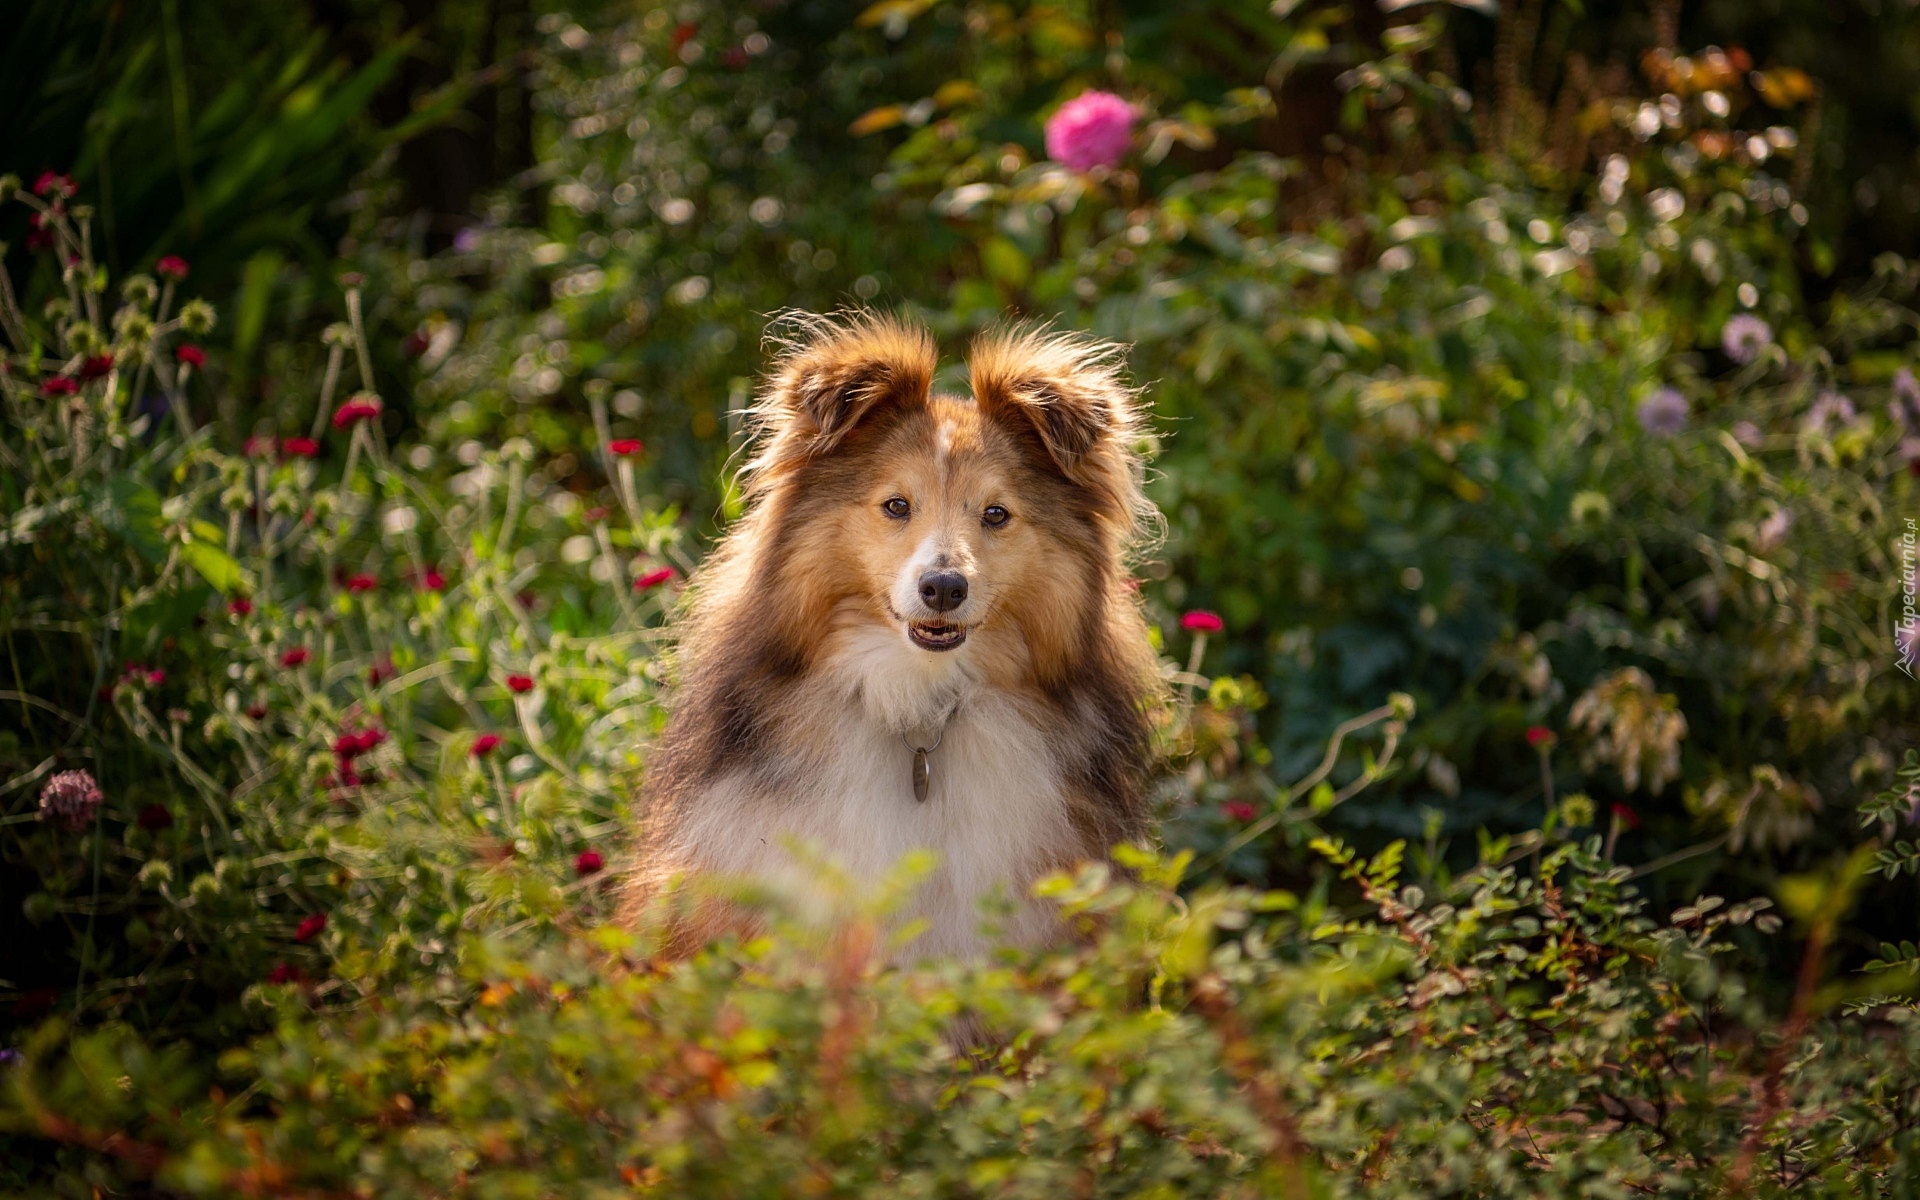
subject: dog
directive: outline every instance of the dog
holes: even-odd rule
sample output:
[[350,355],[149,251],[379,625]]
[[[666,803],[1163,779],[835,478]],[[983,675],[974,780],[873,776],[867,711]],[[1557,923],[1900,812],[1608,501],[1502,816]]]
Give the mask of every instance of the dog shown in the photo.
[[[1078,335],[1018,326],[979,337],[968,355],[970,397],[932,393],[938,352],[931,334],[892,316],[787,316],[788,335],[750,416],[744,515],[694,577],[676,622],[680,690],[648,770],[637,859],[627,881],[628,920],[685,881],[716,876],[803,898],[826,871],[868,888],[885,879],[911,851],[931,850],[935,864],[896,919],[917,929],[898,957],[976,956],[996,941],[1044,945],[1060,934],[1050,906],[1029,895],[1034,881],[1146,834],[1150,725],[1166,687],[1130,574],[1130,554],[1155,512],[1142,493],[1142,404],[1121,374],[1122,349]],[[726,931],[752,932],[756,924],[746,907],[710,896],[677,905],[666,953],[682,956]],[[1012,907],[1001,930],[983,929],[981,904],[998,893]]]

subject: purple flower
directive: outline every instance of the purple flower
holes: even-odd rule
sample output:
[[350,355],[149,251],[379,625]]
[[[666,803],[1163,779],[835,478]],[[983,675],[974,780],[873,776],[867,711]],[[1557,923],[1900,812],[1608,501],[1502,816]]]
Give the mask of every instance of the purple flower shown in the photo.
[[1808,429],[1824,435],[1837,425],[1843,427],[1854,422],[1857,416],[1855,407],[1847,396],[1837,391],[1829,390],[1819,393],[1808,412],[1805,424]]
[[1782,544],[1793,523],[1792,514],[1785,509],[1777,509],[1758,525],[1755,538],[1756,548],[1765,553],[1775,550]]
[[1684,396],[1671,386],[1661,388],[1641,403],[1636,410],[1637,420],[1647,432],[1662,437],[1670,437],[1685,431],[1689,422],[1689,406]]
[[93,776],[83,768],[56,774],[49,779],[39,798],[41,818],[58,820],[70,831],[77,832],[92,823],[104,798]]
[[1731,429],[1731,434],[1737,443],[1745,449],[1752,450],[1760,447],[1764,439],[1761,429],[1752,421],[1743,420],[1736,423]]
[[1078,172],[1116,165],[1125,155],[1131,143],[1131,131],[1135,116],[1132,106],[1119,96],[1104,91],[1090,90],[1067,102],[1047,122],[1045,128],[1045,147],[1049,157]]
[[1751,313],[1742,313],[1729,318],[1722,330],[1722,347],[1727,356],[1737,364],[1746,365],[1756,361],[1760,355],[1773,341],[1773,332],[1767,322]]
[[1906,622],[1895,627],[1895,643],[1905,662],[1910,666],[1920,666],[1920,622]]
[[1914,373],[1909,368],[1901,368],[1895,375],[1892,382],[1893,396],[1890,412],[1896,422],[1911,433],[1920,434],[1920,381],[1916,381]]

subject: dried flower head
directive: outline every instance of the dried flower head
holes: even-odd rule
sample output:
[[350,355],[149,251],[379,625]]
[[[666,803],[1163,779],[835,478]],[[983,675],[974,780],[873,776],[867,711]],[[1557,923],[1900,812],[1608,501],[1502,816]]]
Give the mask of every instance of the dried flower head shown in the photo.
[[58,820],[69,831],[76,832],[85,828],[94,821],[104,797],[93,776],[83,768],[54,774],[42,789],[39,799],[41,820]]

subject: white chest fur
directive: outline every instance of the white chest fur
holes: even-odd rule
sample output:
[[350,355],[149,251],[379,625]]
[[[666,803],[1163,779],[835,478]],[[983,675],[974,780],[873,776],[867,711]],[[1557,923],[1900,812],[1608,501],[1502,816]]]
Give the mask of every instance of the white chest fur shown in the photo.
[[[1027,894],[1033,880],[1069,856],[1075,840],[1043,726],[1020,698],[980,684],[969,669],[968,646],[950,654],[931,654],[878,631],[839,639],[830,667],[805,688],[794,711],[816,735],[794,749],[792,769],[776,795],[746,771],[719,780],[678,831],[679,852],[702,869],[768,884],[804,912],[824,916],[842,904],[870,899],[881,885],[897,879],[902,858],[917,850],[931,851],[936,865],[895,914],[895,923],[924,922],[923,932],[902,950],[905,957],[976,954],[990,945],[981,903],[998,892],[1013,903],[999,936],[1025,945],[1047,940],[1053,917]],[[911,777],[913,753],[902,734],[925,746],[940,738],[930,757],[933,775],[927,801],[915,801]]]

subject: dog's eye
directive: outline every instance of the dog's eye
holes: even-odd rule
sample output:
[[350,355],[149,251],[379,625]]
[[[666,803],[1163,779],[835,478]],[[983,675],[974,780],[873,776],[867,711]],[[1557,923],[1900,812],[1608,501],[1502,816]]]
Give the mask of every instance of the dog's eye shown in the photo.
[[883,509],[889,515],[896,518],[906,518],[910,513],[911,507],[908,501],[901,497],[895,496],[884,502]]
[[1010,518],[1010,512],[1004,507],[996,504],[988,506],[983,513],[983,523],[991,527],[999,527],[1005,525]]

